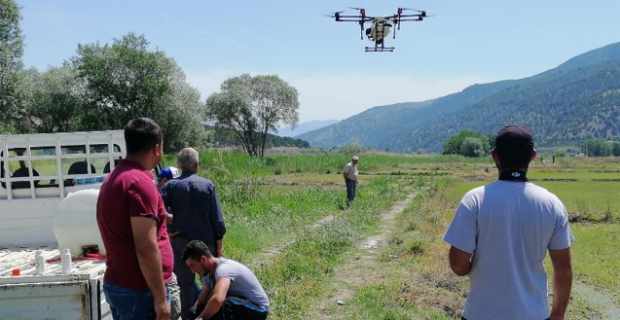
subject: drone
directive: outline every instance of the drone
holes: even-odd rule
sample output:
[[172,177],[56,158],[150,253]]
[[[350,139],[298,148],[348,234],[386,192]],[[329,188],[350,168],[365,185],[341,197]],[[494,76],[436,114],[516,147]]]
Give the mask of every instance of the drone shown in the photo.
[[[366,10],[363,8],[348,7],[355,10],[359,10],[359,15],[342,15],[343,11],[335,12],[331,15],[324,15],[329,17],[334,18],[336,22],[357,22],[360,26],[360,38],[363,40],[364,31],[369,40],[374,42],[374,47],[365,47],[365,52],[393,52],[394,47],[385,47],[384,39],[389,35],[391,27],[396,26],[393,35],[394,40],[396,36],[396,30],[400,30],[401,22],[412,21],[423,21],[424,18],[429,17],[425,11],[415,9],[403,8],[398,8],[396,14],[390,16],[376,17],[366,15]],[[372,23],[371,27],[364,30],[364,25],[367,21]],[[420,12],[416,14],[403,14],[404,10],[411,11]]]

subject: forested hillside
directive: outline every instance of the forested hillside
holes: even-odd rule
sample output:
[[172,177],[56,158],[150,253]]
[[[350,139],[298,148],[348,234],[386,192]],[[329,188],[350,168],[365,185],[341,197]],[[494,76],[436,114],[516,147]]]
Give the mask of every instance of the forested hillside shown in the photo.
[[576,56],[555,68],[527,78],[474,85],[460,92],[433,100],[419,103],[407,103],[373,108],[329,127],[313,131],[296,137],[309,141],[313,146],[328,147],[351,142],[381,150],[388,149],[397,152],[411,152],[420,149],[439,152],[447,138],[465,129],[493,133],[507,123],[516,122],[526,125],[535,133],[538,144],[548,146],[577,143],[593,138],[613,139],[620,136],[620,128],[616,125],[618,121],[620,86],[620,42]]

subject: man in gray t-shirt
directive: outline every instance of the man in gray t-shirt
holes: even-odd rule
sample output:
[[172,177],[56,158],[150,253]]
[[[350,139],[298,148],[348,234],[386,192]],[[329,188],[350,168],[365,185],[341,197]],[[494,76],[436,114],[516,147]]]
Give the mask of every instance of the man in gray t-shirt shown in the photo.
[[258,320],[266,319],[269,311],[269,300],[259,281],[250,269],[235,260],[214,257],[206,245],[201,240],[193,240],[187,245],[183,254],[183,258],[192,271],[201,274],[203,287],[192,311],[197,315],[197,319],[254,319]]
[[[454,217],[444,236],[444,240],[451,245],[449,254],[450,266],[458,276],[470,276],[470,288],[462,315],[467,320],[513,319],[524,320],[564,320],[571,290],[572,274],[570,247],[574,239],[569,227],[566,209],[557,197],[545,189],[528,182],[526,178],[527,168],[536,155],[532,135],[522,126],[506,126],[498,134],[492,155],[499,172],[498,181],[470,190],[462,199]],[[553,289],[553,305],[550,313],[547,300],[547,275],[542,263],[548,251],[554,268]]]

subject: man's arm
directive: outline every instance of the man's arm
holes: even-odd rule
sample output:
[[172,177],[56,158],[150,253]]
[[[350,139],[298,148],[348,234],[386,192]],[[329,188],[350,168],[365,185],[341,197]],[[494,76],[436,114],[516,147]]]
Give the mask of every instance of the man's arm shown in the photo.
[[564,320],[568,303],[569,301],[572,284],[572,268],[570,252],[570,248],[558,250],[549,250],[549,255],[552,262],[554,272],[553,279],[553,301],[550,319],[553,320]]
[[[205,304],[208,302],[211,291],[208,287],[204,285],[204,283],[203,282],[202,288],[198,297],[195,303],[194,304],[194,308],[196,308],[200,305]],[[198,310],[200,315],[204,310]]]
[[230,284],[231,279],[227,277],[221,277],[216,283],[214,288],[213,293],[207,304],[205,308],[202,312],[199,317],[205,320],[209,319],[219,311],[227,295]]
[[136,253],[142,273],[154,298],[155,305],[155,309],[157,313],[157,319],[169,319],[170,311],[166,296],[166,290],[163,278],[163,272],[161,267],[162,263],[161,256],[157,240],[157,230],[156,221],[151,218],[145,217],[135,216],[130,218],[131,225]]
[[471,260],[472,254],[468,253],[457,248],[452,245],[449,252],[449,260],[450,266],[452,270],[456,275],[460,276],[464,276],[468,274],[471,270]]
[[215,186],[211,186],[211,197],[209,197],[210,201],[210,208],[209,212],[210,216],[211,224],[213,228],[213,232],[216,242],[216,252],[219,256],[223,256],[223,250],[222,252],[223,242],[223,238],[226,232],[226,228],[224,218],[219,201],[219,197],[217,192]]

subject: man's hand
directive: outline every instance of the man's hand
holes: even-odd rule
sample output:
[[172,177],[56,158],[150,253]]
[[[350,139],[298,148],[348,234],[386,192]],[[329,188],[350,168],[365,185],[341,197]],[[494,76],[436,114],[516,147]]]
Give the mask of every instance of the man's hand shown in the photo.
[[154,307],[156,312],[156,319],[159,320],[170,320],[170,306],[167,300],[165,299],[162,301],[157,301],[154,303]]
[[564,315],[555,315],[557,316],[551,315],[549,319],[552,320],[564,320],[566,319]]

